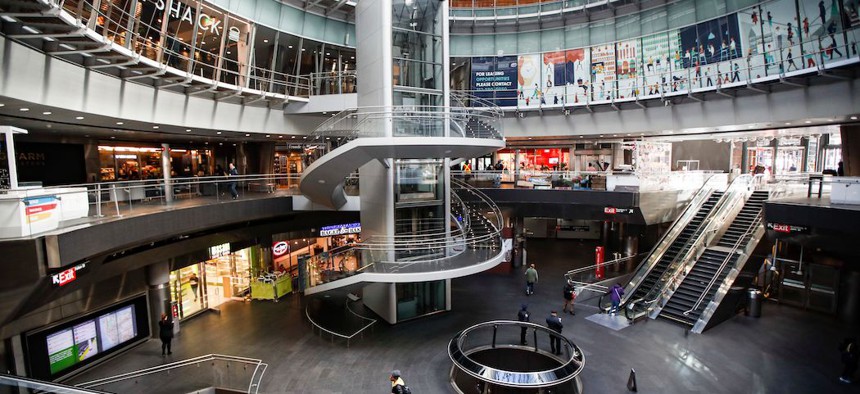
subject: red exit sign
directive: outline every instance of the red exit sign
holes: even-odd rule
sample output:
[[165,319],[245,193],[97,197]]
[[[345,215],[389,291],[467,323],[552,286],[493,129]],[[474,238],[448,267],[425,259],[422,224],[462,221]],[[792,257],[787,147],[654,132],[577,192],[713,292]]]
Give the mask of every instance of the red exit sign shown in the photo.
[[785,224],[775,223],[767,223],[767,228],[780,233],[809,233],[809,228],[805,226],[801,226]]
[[85,262],[77,265],[68,269],[62,271],[51,276],[52,284],[56,286],[63,286],[76,280],[78,275],[77,272],[86,268],[87,263]]
[[633,214],[635,209],[631,208],[623,208],[609,207],[605,207],[604,209],[604,213],[607,214],[613,215],[618,214]]

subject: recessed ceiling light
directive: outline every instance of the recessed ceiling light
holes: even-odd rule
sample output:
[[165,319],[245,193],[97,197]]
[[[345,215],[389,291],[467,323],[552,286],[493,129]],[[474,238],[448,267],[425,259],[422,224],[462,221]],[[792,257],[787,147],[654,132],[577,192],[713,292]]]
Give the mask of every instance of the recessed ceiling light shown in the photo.
[[324,114],[324,115],[328,113],[324,111],[324,112],[321,113]]
[[790,122],[786,122],[785,125],[791,125],[791,123]]
[[22,112],[26,112],[29,111],[29,108],[20,108],[19,110]]
[[87,134],[83,136],[85,136],[87,138],[91,136]]
[[351,59],[355,59],[355,56],[351,56]]
[[579,135],[579,138],[583,138],[585,137],[581,135],[580,137]]
[[117,125],[122,125],[125,123],[123,122],[119,121],[121,122],[116,122]]
[[289,44],[288,49],[292,49],[293,47],[294,46],[290,45]]
[[613,137],[617,137],[618,135],[617,134],[613,134]]
[[306,49],[304,48],[302,48],[301,51],[306,51]]
[[5,105],[6,104],[0,103],[0,107],[4,107]]
[[599,137],[604,137],[604,135],[599,135]]
[[191,132],[193,130],[189,129],[184,130],[187,132]]
[[267,134],[266,136],[267,138],[271,137],[271,135]]
[[808,120],[807,120],[803,123],[809,124],[813,123],[812,122]]
[[528,140],[531,140],[532,138],[533,137],[528,137]]
[[832,122],[835,120],[831,119],[827,119],[828,122]]
[[229,55],[233,52],[230,51],[225,52]]
[[217,131],[217,132],[215,133],[219,135],[223,133],[221,131]]
[[748,125],[747,128],[751,128],[750,129],[754,127],[753,125]]
[[246,137],[250,137],[250,134],[246,133],[245,135]]
[[270,41],[268,39],[264,39],[263,41],[264,43],[268,43]]
[[78,120],[83,120],[84,118],[83,116],[79,116],[75,118]]
[[282,134],[281,136],[278,136],[278,138],[283,138]]
[[294,135],[293,134],[292,139],[295,139],[297,137]]
[[53,113],[50,111],[45,111],[41,114],[46,115],[50,115]]
[[159,127],[160,126],[156,125],[151,128],[155,129],[159,129]]
[[[851,116],[850,119],[852,120],[856,120],[859,118],[856,116]],[[2,106],[1,104],[0,106]]]
[[113,139],[117,138],[114,136],[109,137],[112,139]]

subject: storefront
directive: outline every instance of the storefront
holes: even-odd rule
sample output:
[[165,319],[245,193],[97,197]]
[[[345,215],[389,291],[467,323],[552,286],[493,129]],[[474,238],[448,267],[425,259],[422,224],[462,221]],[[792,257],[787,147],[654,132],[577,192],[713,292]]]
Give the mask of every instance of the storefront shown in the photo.
[[230,243],[209,247],[210,259],[203,262],[190,265],[171,272],[170,277],[170,287],[171,301],[175,303],[180,319],[187,318],[207,309],[216,307],[233,299],[242,299],[249,293],[251,277],[258,275],[262,262],[260,246],[254,246],[233,252],[230,251]]
[[303,154],[303,150],[301,146],[283,145],[278,145],[275,152],[273,172],[275,174],[286,175],[286,179],[281,179],[277,182],[279,187],[298,188],[298,177],[302,172],[304,168]]
[[[115,181],[157,179],[163,177],[161,158],[163,148],[150,146],[103,146],[98,147],[100,166],[99,181]],[[171,175],[179,177],[203,176],[213,174],[210,165],[212,161],[212,152],[208,149],[197,149],[171,148],[169,152],[171,165]]]

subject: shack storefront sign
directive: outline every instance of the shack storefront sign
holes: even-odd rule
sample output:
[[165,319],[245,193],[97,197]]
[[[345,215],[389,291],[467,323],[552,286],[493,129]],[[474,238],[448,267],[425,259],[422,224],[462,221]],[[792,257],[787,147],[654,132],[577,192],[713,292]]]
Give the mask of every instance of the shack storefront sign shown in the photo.
[[[195,16],[196,11],[193,7],[181,2],[174,0],[170,5],[170,9],[166,11],[171,19],[177,19],[181,22],[196,23],[200,31],[205,31],[220,36],[223,29],[222,21],[208,15],[202,12]],[[160,11],[165,11],[167,6],[166,0],[148,0]]]
[[788,234],[801,233],[809,233],[809,227],[803,226],[785,224],[773,223],[767,223],[766,227],[770,230],[774,230],[775,232]]
[[360,233],[361,231],[361,223],[347,223],[349,224],[344,224],[328,226],[325,226],[320,229],[319,236],[330,236],[347,234]]

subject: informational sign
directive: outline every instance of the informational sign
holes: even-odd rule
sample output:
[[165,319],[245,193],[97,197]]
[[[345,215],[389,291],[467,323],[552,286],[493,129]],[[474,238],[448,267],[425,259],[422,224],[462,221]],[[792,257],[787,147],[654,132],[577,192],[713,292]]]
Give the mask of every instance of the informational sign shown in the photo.
[[59,213],[57,209],[58,208],[59,200],[56,196],[41,196],[39,197],[29,197],[24,199],[23,202],[25,206],[25,214],[27,222],[31,225],[42,222],[50,222],[52,219],[57,220]]
[[73,328],[73,332],[75,340],[76,362],[82,361],[95,355],[99,352],[98,345],[98,338],[95,320],[90,320],[78,325]]
[[[516,84],[517,78],[517,56],[504,56],[502,57],[480,57],[472,58],[471,63],[471,90],[475,96],[490,99],[496,98],[495,103],[500,106],[511,106],[516,105],[517,88]],[[505,98],[511,100],[499,100],[499,98]]]
[[344,224],[328,226],[321,227],[319,235],[322,236],[330,236],[347,234],[360,233],[361,231],[361,223],[349,223],[348,224]]
[[76,352],[74,346],[74,339],[73,330],[71,328],[47,336],[47,347],[49,356],[50,372],[54,374],[67,368],[75,364],[76,358]]
[[210,247],[209,250],[210,258],[212,259],[225,256],[230,254],[230,245],[231,244],[227,243],[222,244]]
[[631,208],[623,208],[609,207],[605,207],[604,209],[604,213],[607,214],[613,215],[618,214],[633,214],[635,209]]
[[290,249],[289,248],[289,242],[285,241],[279,241],[281,242],[276,242],[273,244],[272,251],[274,257],[279,257],[284,255],[288,253]]
[[84,262],[75,266],[54,274],[52,276],[51,274],[52,284],[57,287],[63,286],[74,281],[78,278],[80,272],[84,271],[87,267],[88,263]]
[[809,233],[809,227],[803,226],[785,224],[773,223],[766,223],[766,229],[773,230],[780,233]]

